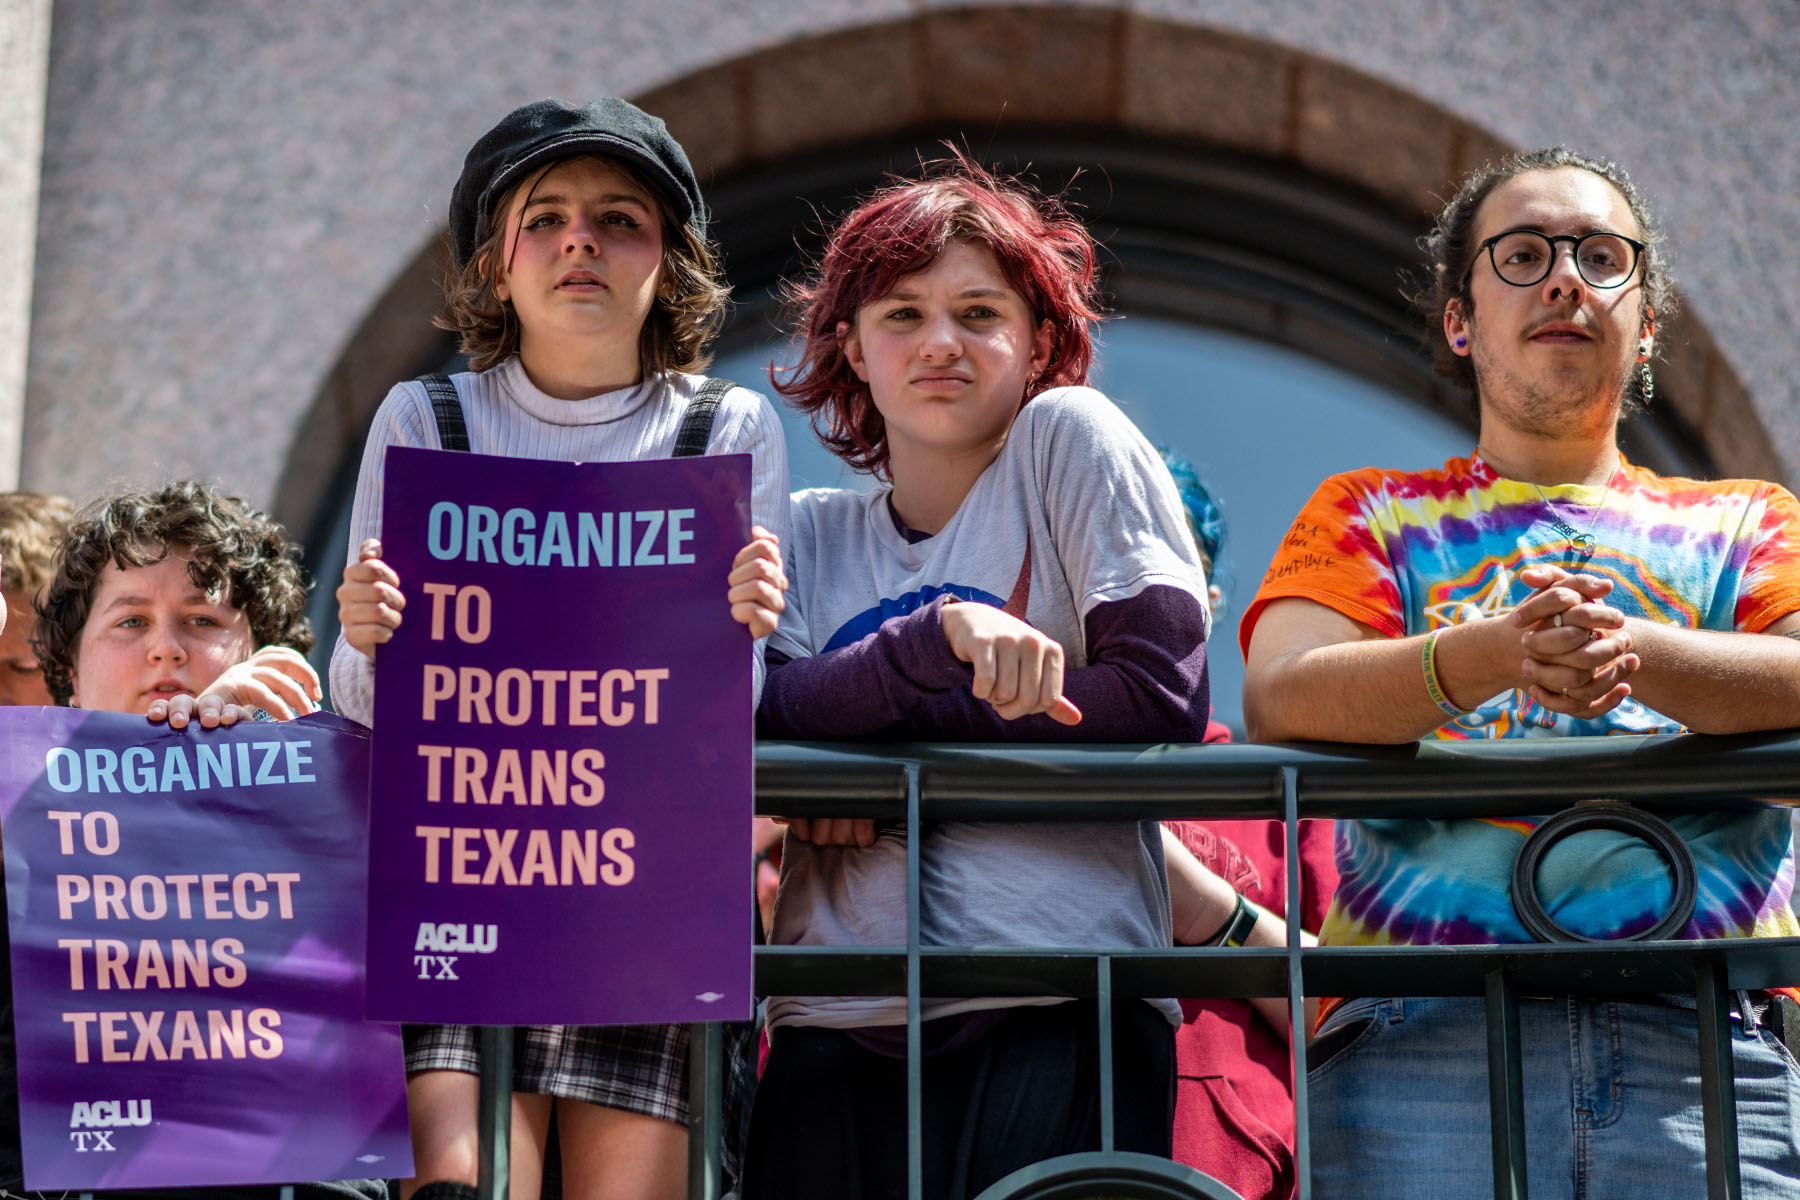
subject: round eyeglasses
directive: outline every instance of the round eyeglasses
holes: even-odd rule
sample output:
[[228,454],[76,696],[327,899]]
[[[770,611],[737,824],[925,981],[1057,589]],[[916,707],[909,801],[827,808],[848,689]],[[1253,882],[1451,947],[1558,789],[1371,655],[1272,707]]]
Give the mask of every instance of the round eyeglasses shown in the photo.
[[1477,249],[1477,259],[1471,262],[1471,273],[1481,251],[1486,251],[1497,276],[1510,285],[1521,287],[1535,286],[1549,276],[1556,259],[1558,243],[1570,242],[1577,271],[1588,285],[1601,289],[1617,288],[1634,275],[1645,243],[1612,232],[1598,231],[1579,236],[1567,234],[1548,235],[1532,230],[1519,229],[1502,232],[1482,242]]

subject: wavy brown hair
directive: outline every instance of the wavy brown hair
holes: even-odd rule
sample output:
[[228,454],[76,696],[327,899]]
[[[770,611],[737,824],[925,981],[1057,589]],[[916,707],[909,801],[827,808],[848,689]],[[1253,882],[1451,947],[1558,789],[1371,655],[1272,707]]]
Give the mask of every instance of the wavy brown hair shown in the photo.
[[0,492],[0,590],[33,601],[53,579],[62,542],[74,517],[73,507],[64,497],[30,491]]
[[33,643],[42,664],[46,685],[55,703],[67,706],[72,696],[76,657],[98,584],[107,569],[153,566],[179,550],[192,556],[188,572],[195,585],[209,593],[221,593],[247,618],[256,647],[280,643],[307,654],[314,646],[314,635],[306,616],[307,590],[299,563],[300,549],[274,520],[236,497],[223,495],[204,483],[178,482],[153,493],[126,493],[84,510],[68,533],[57,573],[40,600]]
[[[714,245],[690,225],[677,222],[662,192],[626,161],[604,158],[651,198],[661,225],[663,245],[661,284],[639,336],[640,371],[645,375],[703,370],[712,358],[706,347],[723,321],[729,297]],[[473,370],[484,372],[519,351],[520,327],[513,305],[495,293],[506,234],[506,219],[515,200],[564,159],[528,175],[506,191],[494,205],[469,262],[443,280],[444,305],[433,323],[457,335]]]

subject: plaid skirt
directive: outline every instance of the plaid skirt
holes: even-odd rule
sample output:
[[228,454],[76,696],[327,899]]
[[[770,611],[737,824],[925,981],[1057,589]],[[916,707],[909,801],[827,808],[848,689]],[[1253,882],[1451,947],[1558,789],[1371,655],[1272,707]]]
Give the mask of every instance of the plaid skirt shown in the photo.
[[[683,1024],[631,1026],[527,1026],[514,1029],[514,1091],[573,1099],[684,1124],[688,1121],[687,1088],[688,1030]],[[479,1074],[476,1027],[452,1025],[408,1025],[404,1027],[407,1073],[447,1070]]]

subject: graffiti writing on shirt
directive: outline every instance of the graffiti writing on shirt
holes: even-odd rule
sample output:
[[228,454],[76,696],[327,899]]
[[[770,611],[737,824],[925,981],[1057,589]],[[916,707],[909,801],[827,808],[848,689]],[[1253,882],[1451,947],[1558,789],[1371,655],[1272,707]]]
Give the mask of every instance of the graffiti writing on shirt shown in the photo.
[[1323,527],[1316,523],[1309,523],[1303,520],[1297,520],[1284,537],[1282,544],[1285,548],[1305,549],[1310,546],[1312,538],[1320,536],[1324,531]]
[[1281,548],[1286,554],[1284,560],[1271,567],[1265,578],[1265,583],[1274,582],[1306,571],[1329,568],[1337,563],[1336,555],[1325,552],[1311,550],[1312,540],[1326,533],[1324,526],[1297,519],[1283,538]]

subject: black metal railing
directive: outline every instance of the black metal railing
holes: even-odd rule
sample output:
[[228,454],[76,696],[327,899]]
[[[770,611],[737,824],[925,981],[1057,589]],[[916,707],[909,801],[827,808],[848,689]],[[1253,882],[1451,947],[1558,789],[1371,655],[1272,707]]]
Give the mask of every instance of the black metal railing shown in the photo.
[[[908,941],[904,946],[836,948],[764,947],[756,951],[756,987],[761,994],[906,996],[909,1016],[908,1089],[909,1196],[921,1200],[921,996],[1061,994],[1098,1000],[1101,1040],[1101,1151],[1028,1168],[984,1194],[983,1200],[1079,1196],[1230,1197],[1230,1191],[1186,1168],[1113,1150],[1110,1013],[1114,998],[1235,996],[1288,998],[1292,1045],[1304,1046],[1303,996],[1483,996],[1487,1015],[1495,1197],[1523,1200],[1527,1194],[1518,1008],[1520,995],[1626,996],[1687,991],[1696,997],[1709,1198],[1733,1200],[1740,1194],[1729,1033],[1729,993],[1800,983],[1800,938],[1450,947],[1302,947],[1291,923],[1287,949],[955,949],[920,945],[918,840],[908,839]],[[919,822],[941,820],[1273,818],[1287,823],[1287,911],[1300,912],[1298,821],[1302,818],[1457,817],[1543,815],[1598,796],[1666,812],[1799,802],[1800,734],[1656,737],[1424,743],[1405,746],[1000,746],[763,743],[757,750],[757,810],[787,816],[846,816]],[[719,1163],[721,1062],[718,1026],[695,1026],[691,1070],[693,1123],[689,1196],[717,1200],[723,1188]],[[505,1196],[506,1091],[483,1078],[482,1196]],[[1302,1200],[1310,1195],[1306,1072],[1296,1070],[1297,1170]]]

